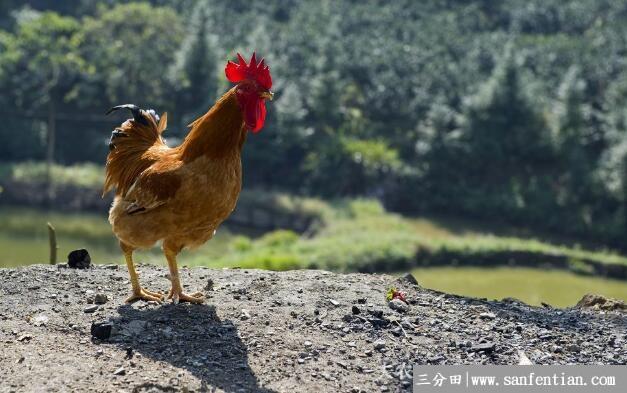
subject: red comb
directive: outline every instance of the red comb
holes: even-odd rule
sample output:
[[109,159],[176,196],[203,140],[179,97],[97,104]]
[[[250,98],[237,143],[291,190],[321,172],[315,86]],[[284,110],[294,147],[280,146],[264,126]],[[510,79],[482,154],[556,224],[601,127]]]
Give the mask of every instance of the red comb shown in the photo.
[[243,80],[253,80],[255,81],[264,88],[269,90],[272,86],[272,82],[268,66],[265,65],[264,59],[257,63],[255,51],[253,54],[248,65],[239,53],[237,53],[238,63],[228,61],[225,69],[225,73],[228,80],[233,83],[237,83]]

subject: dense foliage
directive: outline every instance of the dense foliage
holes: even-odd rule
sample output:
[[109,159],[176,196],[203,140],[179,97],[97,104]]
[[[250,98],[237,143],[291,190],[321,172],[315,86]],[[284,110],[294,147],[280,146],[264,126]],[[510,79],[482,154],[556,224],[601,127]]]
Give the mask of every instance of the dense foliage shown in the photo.
[[64,2],[37,0],[3,2],[0,11],[0,98],[2,113],[0,161],[43,160],[46,148],[46,125],[52,118],[57,124],[55,159],[64,164],[86,161],[103,162],[108,134],[117,120],[101,116],[110,105],[131,102],[171,113],[169,136],[171,144],[186,133],[185,124],[203,112],[228,86],[221,67],[238,51],[248,54],[254,49],[266,57],[275,79],[276,99],[270,104],[268,123],[261,135],[249,138],[245,151],[246,183],[321,196],[369,195],[381,198],[387,206],[400,211],[440,211],[547,228],[594,238],[619,247],[627,231],[627,61],[627,1],[604,0],[408,1],[236,1],[216,0],[131,2],[115,0]]

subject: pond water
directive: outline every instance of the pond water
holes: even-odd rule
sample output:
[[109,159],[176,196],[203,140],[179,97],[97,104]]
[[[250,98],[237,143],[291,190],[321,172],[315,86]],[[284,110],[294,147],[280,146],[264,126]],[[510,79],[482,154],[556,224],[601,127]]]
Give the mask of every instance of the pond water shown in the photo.
[[[15,208],[0,208],[0,267],[13,267],[38,263],[49,263],[49,247],[47,222],[52,223],[56,230],[58,249],[58,262],[67,261],[67,255],[70,251],[85,247],[89,252],[94,263],[102,264],[123,263],[124,260],[116,239],[107,220],[106,214],[47,212],[33,209]],[[183,252],[179,259],[180,265],[185,265],[187,260],[201,256],[210,261],[211,257],[220,255],[228,251],[230,241],[235,234],[244,232],[250,236],[251,231],[234,231],[223,225],[212,240],[196,250]],[[152,250],[135,252],[135,261],[139,263],[150,263],[167,265],[159,247],[155,246]]]
[[[445,267],[415,269],[413,273],[423,286],[451,293],[494,299],[514,297],[535,305],[545,302],[560,307],[573,305],[585,294],[591,292],[627,300],[627,281],[622,281],[580,276],[567,272],[505,267],[484,269],[480,268]],[[63,263],[71,249],[88,248],[94,263],[123,263],[123,258],[105,214],[43,212],[32,209],[0,208],[0,267],[9,267],[48,262],[49,249],[46,223],[51,222],[56,228],[59,249],[58,260]],[[244,233],[249,236],[256,236],[260,233],[222,226],[215,237],[197,250],[183,252],[179,258],[180,265],[204,265],[215,267],[211,262],[213,258],[229,252],[229,245],[234,237]],[[149,251],[137,252],[135,256],[136,262],[167,266],[159,247]]]

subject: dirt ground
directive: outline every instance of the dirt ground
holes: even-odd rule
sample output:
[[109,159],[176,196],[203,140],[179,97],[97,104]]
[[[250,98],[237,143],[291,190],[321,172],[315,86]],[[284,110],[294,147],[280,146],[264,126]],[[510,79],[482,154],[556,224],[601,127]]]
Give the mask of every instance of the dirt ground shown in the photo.
[[[36,265],[17,269],[0,269],[0,392],[88,391],[103,392],[360,392],[411,391],[412,364],[518,364],[524,357],[537,364],[627,364],[627,313],[585,309],[559,309],[530,307],[514,299],[491,301],[454,296],[424,289],[407,279],[375,274],[337,274],[321,271],[288,271],[181,269],[181,280],[189,292],[203,290],[208,297],[203,305],[137,302],[127,306],[124,302],[130,290],[126,269],[113,265],[80,270],[59,266]],[[170,288],[165,267],[139,266],[140,281],[147,289],[165,292]],[[408,306],[395,301],[399,309],[392,309],[385,298],[390,286],[407,292]],[[101,327],[92,336],[92,324]],[[108,325],[112,333],[107,339]]]

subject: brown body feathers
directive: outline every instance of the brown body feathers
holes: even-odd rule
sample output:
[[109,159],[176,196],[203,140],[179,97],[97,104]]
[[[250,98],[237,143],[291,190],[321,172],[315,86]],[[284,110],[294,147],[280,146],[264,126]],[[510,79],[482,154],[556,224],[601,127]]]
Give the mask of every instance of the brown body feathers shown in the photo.
[[178,248],[198,246],[213,236],[215,230],[234,208],[241,188],[241,151],[246,135],[242,114],[236,98],[235,89],[231,89],[204,115],[191,124],[190,132],[179,147],[168,148],[160,137],[167,124],[166,114],[158,121],[146,111],[139,112],[144,119],[129,119],[113,132],[111,143],[111,150],[107,159],[104,193],[116,188],[116,195],[109,216],[115,234],[125,244],[133,248],[147,248],[161,239]]

